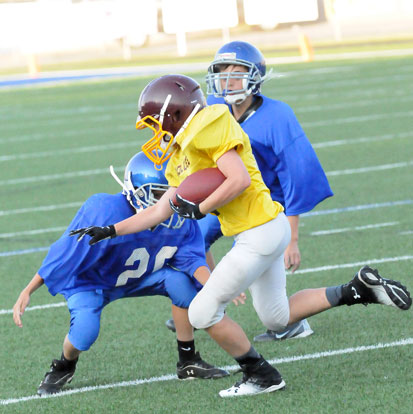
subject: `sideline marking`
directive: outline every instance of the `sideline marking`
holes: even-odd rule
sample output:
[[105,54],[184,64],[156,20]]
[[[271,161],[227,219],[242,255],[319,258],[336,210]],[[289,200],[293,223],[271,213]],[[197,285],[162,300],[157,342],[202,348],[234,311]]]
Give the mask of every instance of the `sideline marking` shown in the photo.
[[[65,396],[93,391],[132,386],[165,381],[176,380],[178,376],[175,374],[170,374],[157,377],[153,377],[146,379],[138,379],[130,381],[124,381],[116,383],[85,387],[59,392],[61,393],[41,397],[37,395],[33,395],[24,397],[0,400],[0,405],[6,405],[34,400],[64,397]],[[361,352],[394,347],[412,345],[413,343],[413,338],[408,338],[386,343],[380,343],[373,345],[369,345],[333,350],[282,358],[267,360],[271,364],[280,364],[306,360],[310,360]],[[238,365],[224,366],[222,368],[232,372],[240,368]]]

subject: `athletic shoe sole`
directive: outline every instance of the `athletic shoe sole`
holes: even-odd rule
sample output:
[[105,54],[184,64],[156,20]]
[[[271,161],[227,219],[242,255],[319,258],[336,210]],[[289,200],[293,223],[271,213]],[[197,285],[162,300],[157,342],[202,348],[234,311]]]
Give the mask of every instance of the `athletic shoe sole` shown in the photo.
[[233,388],[231,388],[227,390],[223,390],[219,392],[219,396],[223,398],[239,397],[244,396],[258,395],[261,394],[268,393],[280,390],[284,390],[286,385],[283,379],[279,384],[273,385],[263,390],[258,391],[244,392],[241,393],[235,392],[235,389],[232,393],[228,392]]
[[[45,396],[55,394],[61,392],[64,385],[71,383],[72,380],[74,376],[74,373],[67,379],[66,380],[64,376],[57,384],[52,384],[56,387],[55,388],[51,387],[52,389],[48,391],[44,389],[40,389],[40,387],[37,391],[37,394],[40,396]],[[66,381],[61,385],[59,385],[63,378]]]

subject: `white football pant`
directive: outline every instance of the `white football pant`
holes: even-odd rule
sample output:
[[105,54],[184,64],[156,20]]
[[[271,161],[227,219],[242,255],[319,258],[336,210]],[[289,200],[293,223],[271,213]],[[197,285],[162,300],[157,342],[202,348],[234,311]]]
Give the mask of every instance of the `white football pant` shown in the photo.
[[263,324],[269,329],[277,331],[287,326],[289,318],[289,304],[286,289],[286,275],[284,263],[284,252],[291,239],[291,230],[289,222],[284,213],[280,213],[276,218],[264,224],[245,231],[235,236],[235,244],[217,265],[206,284],[191,302],[189,309],[189,318],[192,325],[198,329],[210,327],[220,321],[223,317],[226,306],[241,293],[249,289],[255,310]]

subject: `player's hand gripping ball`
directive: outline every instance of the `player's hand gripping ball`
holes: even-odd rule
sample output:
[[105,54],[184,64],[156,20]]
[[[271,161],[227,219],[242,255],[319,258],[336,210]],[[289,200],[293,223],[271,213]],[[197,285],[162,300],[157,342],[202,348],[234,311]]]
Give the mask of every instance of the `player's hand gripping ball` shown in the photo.
[[203,201],[221,185],[226,178],[218,168],[205,168],[207,169],[200,170],[186,177],[179,186],[170,202],[172,210],[184,218],[195,219],[200,219],[206,216],[199,211],[199,204]]

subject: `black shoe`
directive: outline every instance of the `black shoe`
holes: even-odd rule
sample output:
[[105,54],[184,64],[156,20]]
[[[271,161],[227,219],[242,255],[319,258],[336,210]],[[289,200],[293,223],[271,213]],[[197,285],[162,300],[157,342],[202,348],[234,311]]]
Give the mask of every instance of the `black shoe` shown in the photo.
[[227,397],[232,397],[258,394],[271,392],[284,389],[285,387],[285,383],[281,376],[281,374],[261,356],[260,360],[253,365],[241,365],[241,371],[243,372],[243,376],[242,380],[237,382],[230,388],[219,392],[219,396],[224,398]]
[[204,361],[200,356],[199,352],[197,352],[193,360],[187,361],[183,363],[179,362],[177,364],[177,373],[178,379],[184,380],[197,378],[204,379],[215,379],[224,377],[229,376],[229,372],[225,370],[217,368]]
[[349,283],[343,286],[343,293],[346,292],[346,303],[350,305],[358,303],[367,304],[373,303],[391,306],[404,310],[408,310],[411,306],[412,302],[409,291],[400,282],[384,278],[379,275],[378,271],[367,266],[363,266]]
[[268,330],[264,333],[256,336],[252,339],[256,342],[278,341],[282,340],[298,338],[304,338],[313,334],[314,333],[306,319],[303,320],[288,326],[282,331],[276,331]]
[[53,394],[61,391],[62,387],[67,383],[70,383],[74,375],[76,367],[75,364],[73,368],[68,369],[64,362],[56,359],[51,362],[50,371],[46,373],[44,378],[42,382],[41,382],[37,391],[37,394],[41,396]]
[[175,324],[173,319],[170,319],[166,321],[166,324],[165,322],[167,328],[173,332],[176,332]]
[[[176,332],[176,329],[175,324],[173,319],[170,319],[165,322],[166,327],[173,332]],[[198,330],[196,329],[198,328],[194,328],[194,331]]]

